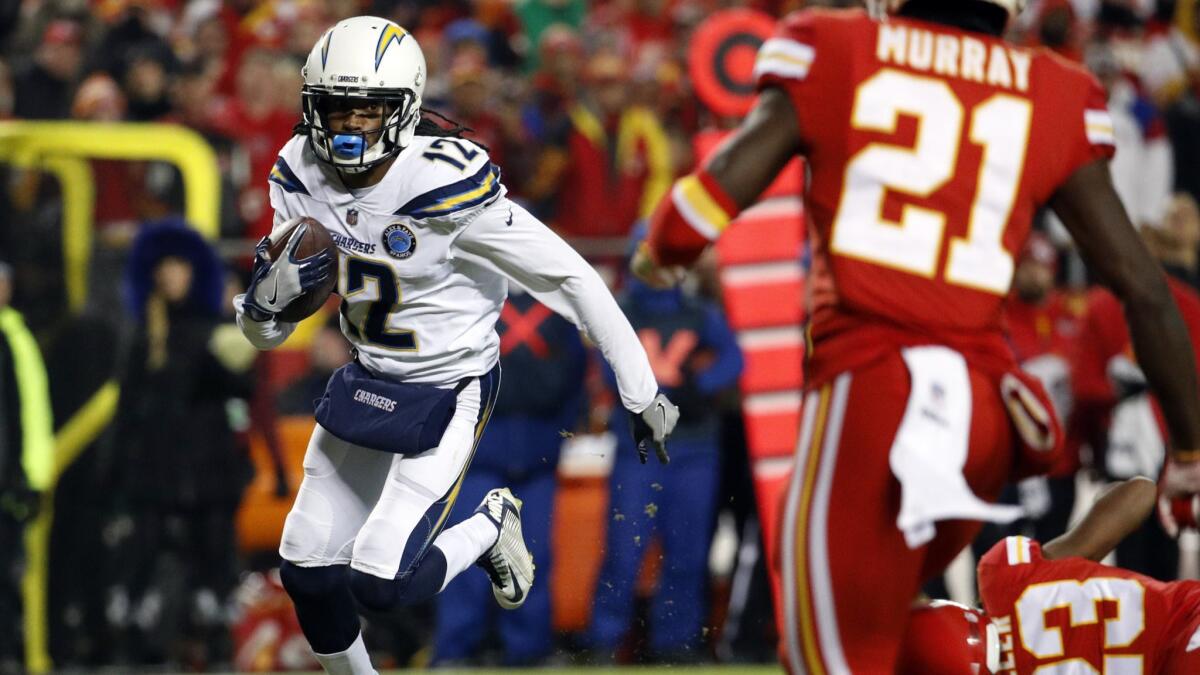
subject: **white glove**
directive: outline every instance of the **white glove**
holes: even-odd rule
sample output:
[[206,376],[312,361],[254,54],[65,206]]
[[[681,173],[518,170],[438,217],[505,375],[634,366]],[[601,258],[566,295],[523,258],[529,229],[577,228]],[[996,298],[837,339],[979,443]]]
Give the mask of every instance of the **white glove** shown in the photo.
[[[256,252],[251,281],[245,295],[244,309],[251,319],[262,321],[269,319],[307,291],[321,284],[328,278],[332,264],[332,255],[326,250],[299,260],[295,254],[301,240],[307,230],[307,224],[299,224],[298,218],[291,224],[286,223],[271,234],[263,238],[256,246]],[[278,260],[270,260],[269,249],[282,237],[288,237],[285,250]]]
[[648,456],[647,441],[653,443],[659,461],[663,464],[669,463],[669,456],[666,449],[666,441],[676,425],[680,416],[678,408],[660,392],[647,408],[640,413],[630,412],[632,430],[641,463],[645,464]]

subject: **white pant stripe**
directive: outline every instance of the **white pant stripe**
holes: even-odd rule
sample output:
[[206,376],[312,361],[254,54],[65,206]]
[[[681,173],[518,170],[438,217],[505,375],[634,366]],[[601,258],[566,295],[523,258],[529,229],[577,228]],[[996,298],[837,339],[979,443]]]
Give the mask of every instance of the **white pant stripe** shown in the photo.
[[804,471],[814,430],[814,421],[819,402],[818,392],[810,392],[804,402],[798,445],[794,458],[791,478],[785,505],[782,542],[783,584],[785,631],[783,638],[786,642],[792,675],[804,675],[806,671],[800,647],[800,634],[795,600],[796,596],[796,583],[795,536],[797,515]]
[[850,373],[844,373],[835,380],[814,490],[809,542],[809,562],[814,612],[816,616],[816,627],[826,670],[829,675],[850,674],[840,639],[830,574],[827,540],[829,506],[833,475],[837,462],[838,450],[851,380]]

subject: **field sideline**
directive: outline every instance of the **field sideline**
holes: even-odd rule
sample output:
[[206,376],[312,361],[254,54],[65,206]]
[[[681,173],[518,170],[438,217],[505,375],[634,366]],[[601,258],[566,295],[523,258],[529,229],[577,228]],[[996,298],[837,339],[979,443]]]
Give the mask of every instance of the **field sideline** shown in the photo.
[[[427,673],[436,673],[440,675],[514,675],[518,673],[533,673],[537,675],[552,675],[558,673],[574,675],[609,673],[634,673],[638,675],[675,674],[685,670],[691,675],[776,675],[785,670],[777,665],[704,665],[700,668],[695,665],[648,665],[644,667],[637,665],[624,665],[618,668],[496,668],[429,669]],[[380,670],[379,675],[397,675],[412,673],[419,670]],[[238,673],[217,673],[216,675],[245,675]],[[289,673],[281,673],[276,675],[296,675],[296,670]],[[319,675],[319,670],[312,673]]]
[[[541,674],[563,673],[572,675],[591,673],[636,673],[640,675],[653,675],[657,673],[679,673],[683,671],[697,675],[775,675],[785,670],[777,665],[705,665],[701,668],[693,665],[647,665],[643,668],[638,665],[623,665],[623,667],[591,668],[531,668],[526,670],[518,669],[489,668],[469,669],[436,669],[434,673],[449,675],[514,675],[514,673],[532,673]],[[399,670],[380,671],[380,675],[397,675],[407,671]]]

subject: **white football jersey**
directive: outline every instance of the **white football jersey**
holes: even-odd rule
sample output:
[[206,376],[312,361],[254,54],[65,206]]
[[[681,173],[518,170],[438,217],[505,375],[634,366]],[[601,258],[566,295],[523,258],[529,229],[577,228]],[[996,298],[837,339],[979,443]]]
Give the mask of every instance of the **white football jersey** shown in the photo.
[[[419,136],[401,151],[381,182],[365,190],[347,190],[336,171],[317,159],[304,136],[294,137],[284,146],[270,176],[270,197],[278,224],[298,216],[309,216],[326,226],[339,250],[337,293],[342,297],[341,326],[365,368],[400,380],[446,386],[493,369],[499,358],[499,340],[494,328],[507,293],[507,278],[514,279],[554,310],[575,322],[599,347],[614,370],[625,407],[636,412],[648,406],[658,391],[649,362],[638,338],[597,273],[573,249],[521,207],[506,199],[499,171],[482,148],[464,139]],[[282,322],[253,322],[238,311],[243,331],[258,348],[271,348],[286,339],[293,326]]]
[[498,171],[482,149],[466,140],[417,137],[398,156],[380,183],[355,195],[344,186],[337,172],[316,158],[305,137],[296,136],[284,146],[270,176],[270,198],[278,223],[297,216],[311,216],[327,228],[339,249],[337,293],[342,297],[341,318],[342,330],[357,350],[360,362],[370,370],[413,382],[444,384],[488,372],[498,361],[498,338],[493,328],[508,290],[505,278],[490,270],[464,270],[451,251],[454,240],[478,209],[504,194]]

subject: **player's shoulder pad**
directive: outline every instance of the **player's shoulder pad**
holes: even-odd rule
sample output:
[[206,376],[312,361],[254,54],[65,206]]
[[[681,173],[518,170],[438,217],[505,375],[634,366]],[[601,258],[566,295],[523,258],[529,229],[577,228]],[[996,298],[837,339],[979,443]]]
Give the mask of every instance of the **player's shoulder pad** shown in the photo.
[[819,32],[861,30],[861,25],[875,22],[865,10],[854,8],[845,9],[814,7],[794,11],[784,16],[778,23],[777,35],[799,37]]
[[859,7],[842,8],[830,7],[807,7],[802,10],[788,12],[783,18],[779,19],[779,28],[781,32],[792,28],[803,29],[808,29],[814,26],[843,26],[865,22],[875,22],[866,11]]
[[293,136],[281,149],[267,179],[272,183],[278,185],[286,192],[295,194],[312,195],[302,178],[308,173],[307,168],[309,161],[305,156],[305,151],[307,144],[307,138],[303,136]]
[[486,150],[466,139],[417,136],[410,148],[409,161],[413,163],[405,196],[414,194],[394,214],[421,220],[451,216],[457,213],[468,211],[489,203],[504,193],[500,168],[491,162]]
[[1023,565],[1031,563],[1041,559],[1041,553],[1040,544],[1035,540],[1022,536],[1009,536],[998,542],[981,558],[979,566],[997,566],[1002,567]]
[[774,35],[765,41],[757,54],[754,72],[756,79],[805,80],[816,59],[821,58],[821,45],[836,45],[853,39],[866,32],[864,25],[872,23],[872,19],[862,10],[846,9],[810,8],[792,12],[779,21]]
[[1050,77],[1046,78],[1052,85],[1053,90],[1059,93],[1082,97],[1086,108],[1101,109],[1106,108],[1107,96],[1106,91],[1095,75],[1082,64],[1067,58],[1045,47],[1024,47],[1045,70],[1049,71]]

